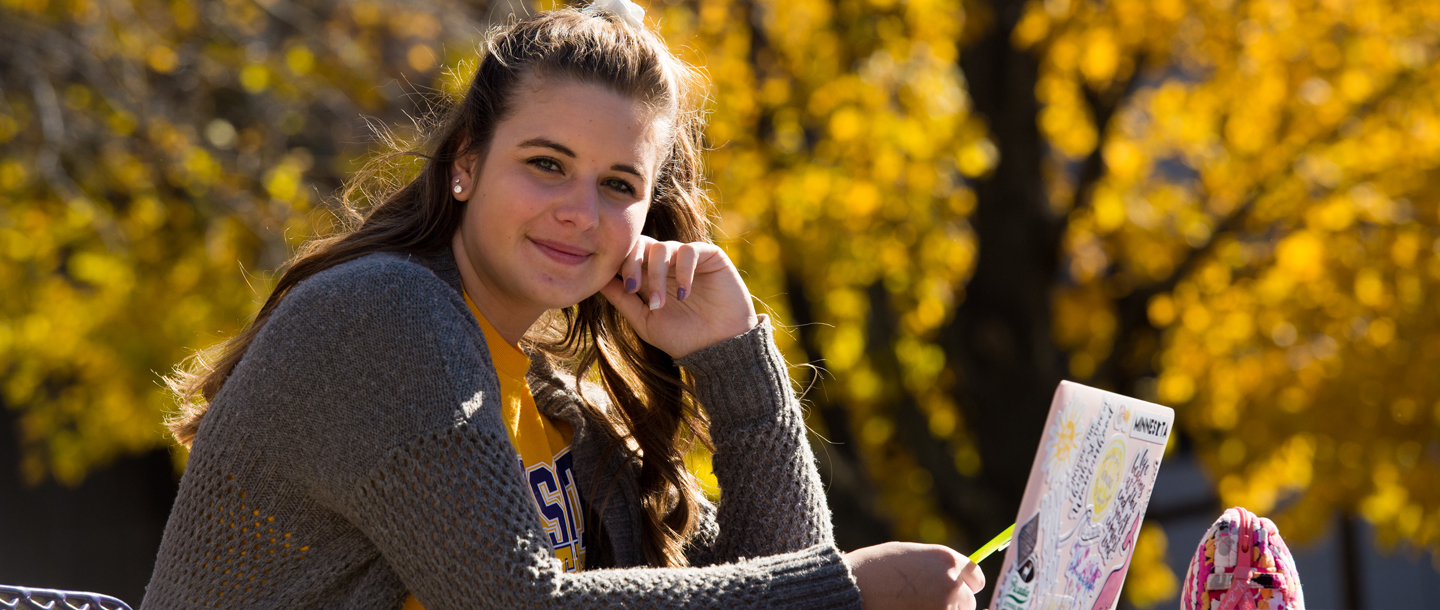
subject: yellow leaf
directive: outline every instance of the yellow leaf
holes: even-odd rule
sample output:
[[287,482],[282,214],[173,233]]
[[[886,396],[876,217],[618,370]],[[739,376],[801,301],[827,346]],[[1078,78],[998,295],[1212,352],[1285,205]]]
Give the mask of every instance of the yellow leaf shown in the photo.
[[246,91],[253,94],[257,94],[266,90],[269,85],[270,77],[270,73],[264,66],[257,64],[248,64],[240,72],[239,79],[242,86]]
[[162,45],[156,45],[151,47],[147,54],[147,63],[151,69],[161,73],[170,73],[177,67],[179,59],[177,54],[170,47]]
[[1309,232],[1298,232],[1283,239],[1277,247],[1276,252],[1277,265],[1301,281],[1315,280],[1323,271],[1323,244],[1317,236]]
[[308,48],[302,45],[296,45],[289,50],[286,55],[286,63],[291,72],[297,75],[302,76],[306,75],[313,69],[315,62],[315,56]]
[[406,56],[408,64],[415,70],[421,72],[426,72],[432,69],[435,65],[437,60],[435,52],[427,45],[422,43],[418,43],[411,46],[407,52]]
[[999,163],[999,149],[987,139],[979,139],[962,148],[956,159],[957,168],[966,176],[974,178],[986,175]]
[[1114,76],[1119,63],[1120,51],[1113,34],[1109,29],[1097,27],[1088,31],[1081,55],[1079,64],[1081,72],[1092,85],[1106,85]]

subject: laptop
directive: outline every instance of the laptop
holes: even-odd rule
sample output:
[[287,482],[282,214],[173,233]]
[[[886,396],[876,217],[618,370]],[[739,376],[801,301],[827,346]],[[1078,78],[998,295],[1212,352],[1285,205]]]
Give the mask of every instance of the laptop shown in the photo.
[[1017,518],[1013,540],[1007,550],[990,608],[997,610],[1114,610],[1175,418],[1171,408],[1066,381],[1057,388]]

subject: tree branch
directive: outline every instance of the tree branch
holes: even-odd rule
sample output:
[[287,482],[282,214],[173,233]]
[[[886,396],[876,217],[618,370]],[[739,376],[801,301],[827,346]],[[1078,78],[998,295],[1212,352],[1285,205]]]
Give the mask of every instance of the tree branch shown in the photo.
[[1087,87],[1083,88],[1084,95],[1094,120],[1097,133],[1097,144],[1084,161],[1077,179],[1072,211],[1086,208],[1091,204],[1094,187],[1105,174],[1107,169],[1104,161],[1103,152],[1109,136],[1109,125],[1115,113],[1127,104],[1137,90],[1141,80],[1140,75],[1147,57],[1143,52],[1137,54],[1134,59],[1135,68],[1120,87],[1111,86],[1105,93],[1096,92]]
[[814,444],[829,489],[827,495],[830,499],[837,523],[837,542],[844,548],[851,549],[883,542],[891,538],[889,525],[875,511],[872,500],[878,496],[865,470],[863,459],[859,454],[846,409],[831,400],[825,390],[823,377],[825,361],[816,332],[818,326],[803,284],[793,265],[786,265],[784,273],[787,303],[800,337],[800,343],[810,359],[809,376],[805,383],[807,390],[803,397],[824,422],[830,437]]
[[61,162],[61,153],[64,149],[66,132],[62,109],[55,91],[46,74],[35,67],[34,59],[22,57],[21,62],[31,77],[31,91],[41,123],[42,143],[35,157],[35,164],[52,189],[64,202],[83,218],[89,218],[91,226],[109,251],[118,253],[127,249],[124,236],[115,225],[112,216],[104,209],[86,202],[83,197],[83,190],[65,170]]
[[[1294,149],[1288,162],[1271,175],[1253,185],[1240,205],[1235,208],[1218,224],[1204,243],[1190,249],[1181,261],[1165,279],[1132,291],[1120,299],[1117,305],[1118,329],[1109,354],[1096,369],[1096,379],[1117,378],[1118,360],[1123,352],[1120,348],[1128,343],[1134,333],[1146,327],[1155,330],[1150,324],[1147,312],[1149,300],[1159,294],[1170,292],[1200,264],[1213,250],[1222,237],[1240,232],[1259,201],[1277,189],[1293,176],[1296,163],[1301,155],[1312,149],[1333,144],[1340,135],[1345,123],[1339,123]],[[1410,70],[1400,74],[1388,85],[1354,109],[1352,116],[1358,119],[1370,115],[1380,103],[1392,96],[1415,79],[1418,71]]]
[[[1220,236],[1233,232],[1243,223],[1259,200],[1276,189],[1293,175],[1296,163],[1301,155],[1316,147],[1334,144],[1343,128],[1344,123],[1336,125],[1297,148],[1277,173],[1259,182],[1247,195],[1243,203],[1235,208],[1216,228],[1206,242],[1190,251],[1169,277],[1145,289],[1152,295],[1171,290],[1198,261],[1210,252]],[[1411,83],[1417,72],[1411,70],[1398,75],[1389,85],[1372,97],[1356,107],[1352,113],[1353,120],[1367,116],[1382,102],[1398,92],[1403,86]]]
[[[936,438],[930,431],[928,420],[909,391],[900,385],[890,397],[901,443],[908,448],[920,466],[930,473],[934,482],[934,496],[944,512],[960,523],[962,543],[978,545],[988,533],[974,530],[1011,519],[1011,515],[998,499],[1000,495],[981,480],[961,474],[955,466],[954,451],[947,440]],[[895,353],[894,345],[898,333],[897,316],[890,306],[889,295],[882,282],[876,282],[867,289],[871,312],[867,332],[867,342],[872,348],[872,362],[881,376],[897,380],[902,378],[903,368]]]

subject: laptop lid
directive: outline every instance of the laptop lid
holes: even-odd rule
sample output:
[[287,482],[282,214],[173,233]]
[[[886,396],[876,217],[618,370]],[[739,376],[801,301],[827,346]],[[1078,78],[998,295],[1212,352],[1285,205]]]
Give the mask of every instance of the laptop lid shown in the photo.
[[1057,387],[1016,522],[1016,532],[1006,554],[991,606],[995,610],[1114,610],[1174,420],[1174,412],[1170,408],[1066,381]]

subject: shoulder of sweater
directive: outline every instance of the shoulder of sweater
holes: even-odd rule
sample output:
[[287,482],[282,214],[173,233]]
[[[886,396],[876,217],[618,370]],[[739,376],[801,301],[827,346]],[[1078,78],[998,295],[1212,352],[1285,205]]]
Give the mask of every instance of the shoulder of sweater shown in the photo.
[[292,289],[292,295],[303,292],[331,292],[338,291],[364,302],[368,297],[380,295],[391,297],[410,295],[452,296],[463,304],[462,297],[433,271],[427,265],[425,260],[415,255],[396,252],[375,252],[334,266],[321,271],[302,281]]
[[[401,254],[375,253],[331,267],[306,278],[288,292],[256,336],[226,387],[236,391],[247,389],[265,393],[295,393],[303,390],[314,405],[309,410],[321,414],[328,404],[338,411],[354,411],[357,401],[382,404],[396,400],[429,404],[442,417],[473,393],[470,386],[494,375],[479,329],[461,296],[422,264]],[[419,398],[448,386],[454,387],[459,396]],[[413,406],[395,412],[418,413]]]
[[303,320],[332,328],[345,327],[352,331],[366,330],[387,334],[420,328],[435,328],[455,325],[467,327],[475,324],[473,317],[460,294],[415,257],[402,253],[381,252],[369,254],[325,269],[301,281],[287,293],[266,325],[282,320]]
[[[336,502],[357,479],[391,449],[437,430],[453,427],[483,411],[479,397],[499,394],[479,329],[460,295],[422,264],[401,254],[379,253],[358,258],[314,274],[291,289],[265,323],[212,406],[196,444],[219,442],[228,447],[243,445],[274,462],[286,464],[286,473],[320,496]],[[481,417],[487,426],[504,431],[498,419]]]

